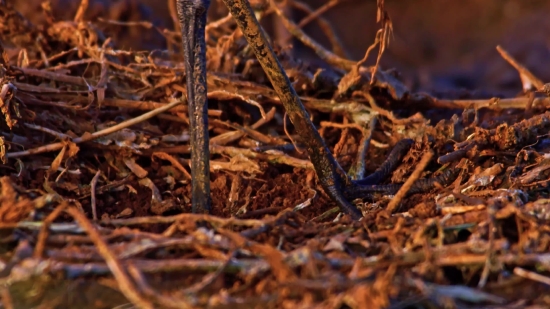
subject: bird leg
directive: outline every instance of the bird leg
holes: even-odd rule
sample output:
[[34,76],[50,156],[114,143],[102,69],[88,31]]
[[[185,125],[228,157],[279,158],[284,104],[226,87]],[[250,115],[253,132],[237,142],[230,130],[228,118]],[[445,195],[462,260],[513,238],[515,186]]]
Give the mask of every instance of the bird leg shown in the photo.
[[306,148],[310,159],[314,166],[318,177],[325,191],[338,206],[355,219],[361,219],[362,213],[343,196],[344,187],[351,184],[350,179],[334,158],[324,141],[311,121],[308,114],[271,47],[247,0],[223,0],[236,22],[272,84],[298,134]]
[[[311,121],[309,115],[283,69],[257,20],[249,2],[245,0],[223,0],[243,34],[273,86],[303,143],[313,164],[322,186],[331,199],[345,212],[355,219],[360,219],[363,215],[348,199],[358,198],[376,192],[395,193],[401,185],[376,185],[392,171],[412,144],[412,140],[404,140],[397,145],[385,164],[371,176],[362,180],[352,181],[334,158],[324,141]],[[209,0],[177,0],[179,17],[181,21],[186,63],[191,135],[193,190],[193,211],[210,211],[208,164],[209,157],[208,144],[205,69],[205,41],[204,26]],[[414,192],[431,189],[437,183],[446,183],[457,176],[457,169],[451,169],[435,179],[419,180],[408,190]]]
[[192,212],[197,213],[209,213],[211,208],[209,162],[210,156],[209,150],[207,89],[206,78],[206,58],[205,27],[207,10],[210,4],[210,0],[177,0],[177,11],[182,35],[187,87],[187,97],[190,123],[189,127],[190,133],[191,155],[192,197]]

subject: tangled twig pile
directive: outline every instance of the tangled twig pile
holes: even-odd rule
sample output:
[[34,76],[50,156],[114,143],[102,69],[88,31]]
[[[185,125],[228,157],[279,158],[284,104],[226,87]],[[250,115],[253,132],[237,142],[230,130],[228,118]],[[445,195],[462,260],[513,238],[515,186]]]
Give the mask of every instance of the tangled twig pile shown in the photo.
[[[1,53],[2,169],[0,204],[0,296],[4,308],[109,308],[129,302],[140,308],[187,308],[212,306],[350,308],[420,308],[452,306],[459,308],[516,308],[529,304],[547,306],[550,301],[541,291],[550,281],[543,273],[547,272],[549,247],[548,184],[548,98],[531,96],[474,101],[438,100],[427,95],[410,93],[392,72],[363,66],[369,53],[358,63],[345,59],[337,38],[324,23],[334,45],[334,54],[312,41],[274,5],[262,5],[259,14],[276,14],[291,33],[311,47],[333,67],[320,69],[292,58],[288,50],[277,51],[291,80],[340,164],[358,178],[380,167],[371,177],[393,194],[369,193],[355,201],[366,216],[358,223],[338,213],[317,183],[311,166],[259,64],[228,17],[208,24],[208,89],[210,125],[213,215],[192,215],[190,209],[189,140],[183,69],[179,51],[122,51],[82,16],[86,0],[74,21],[57,21],[50,15],[49,27],[37,28],[10,7],[0,6]],[[380,44],[380,59],[392,24],[381,9],[381,27],[376,44]],[[160,30],[171,46],[178,46],[179,34]],[[521,66],[522,77],[531,78]]]

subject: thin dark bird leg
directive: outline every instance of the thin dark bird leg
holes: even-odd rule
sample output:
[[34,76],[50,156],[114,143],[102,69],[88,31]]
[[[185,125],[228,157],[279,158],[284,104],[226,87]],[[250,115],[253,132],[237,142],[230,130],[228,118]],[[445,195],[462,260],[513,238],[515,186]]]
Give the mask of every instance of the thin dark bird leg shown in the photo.
[[414,142],[410,139],[403,139],[397,143],[389,154],[387,158],[379,168],[374,172],[368,176],[363,178],[359,180],[354,181],[353,183],[359,185],[373,185],[378,184],[391,174],[400,163],[403,158],[410,149]]
[[[407,193],[408,195],[430,191],[436,187],[436,183],[444,187],[451,184],[459,175],[460,169],[455,167],[453,168],[449,168],[441,174],[432,178],[418,179],[415,181]],[[380,193],[388,195],[393,195],[397,193],[402,186],[402,184],[372,185],[366,185],[355,183],[352,185],[345,188],[345,196],[350,199],[369,197],[374,193]]]
[[207,89],[206,78],[206,58],[205,27],[207,10],[210,4],[210,0],[177,0],[177,11],[182,35],[187,87],[187,95],[190,125],[191,163],[192,189],[192,212],[197,213],[208,213],[211,209],[210,184],[209,163],[210,155],[209,150]]
[[282,102],[289,117],[307,150],[309,157],[315,168],[318,177],[325,191],[338,206],[345,212],[351,215],[355,220],[362,217],[361,212],[344,197],[343,191],[346,186],[351,184],[351,181],[344,171],[336,161],[313,124],[310,120],[309,116],[272,49],[247,0],[223,0],[256,56]]
[[[315,168],[318,177],[325,191],[338,206],[355,219],[362,218],[361,212],[346,199],[367,196],[374,192],[394,193],[401,185],[371,185],[386,177],[395,167],[412,143],[410,140],[404,140],[397,145],[389,159],[375,174],[362,180],[352,182],[345,172],[336,161],[311,121],[309,116],[272,49],[247,0],[223,0],[240,28],[283,104],[302,141]],[[193,212],[209,212],[211,207],[209,180],[209,158],[207,122],[205,35],[206,12],[210,4],[210,0],[177,0],[178,16],[181,24],[185,61],[191,137],[193,201]],[[444,183],[454,178],[457,173],[451,170],[434,179],[417,181],[409,191],[413,192],[429,190],[435,182]]]

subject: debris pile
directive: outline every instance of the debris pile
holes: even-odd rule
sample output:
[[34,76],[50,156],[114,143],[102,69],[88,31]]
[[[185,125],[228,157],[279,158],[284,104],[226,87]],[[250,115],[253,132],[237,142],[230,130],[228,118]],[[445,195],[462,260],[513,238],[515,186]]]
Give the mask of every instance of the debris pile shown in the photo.
[[[323,191],[275,92],[230,15],[207,25],[207,59],[213,214],[191,214],[188,123],[180,35],[176,30],[158,29],[170,48],[144,51],[122,50],[93,23],[83,17],[89,1],[82,1],[74,20],[58,21],[44,5],[48,27],[37,27],[8,5],[0,5],[1,58],[0,63],[1,146],[2,172],[0,180],[0,298],[3,308],[134,308],[195,308],[216,306],[343,308],[542,308],[550,305],[547,294],[549,246],[550,112],[549,88],[499,46],[496,50],[519,71],[525,90],[519,97],[478,100],[446,99],[409,91],[394,70],[384,71],[377,66],[390,39],[393,24],[381,5],[377,40],[358,63],[342,57],[335,34],[324,28],[335,44],[331,52],[312,40],[274,4],[259,6],[258,16],[276,15],[289,32],[319,54],[332,68],[317,67],[292,57],[288,50],[275,46],[279,58],[308,111],[339,163],[353,177],[388,189],[363,195],[353,201],[365,216],[359,223],[340,213]],[[365,63],[372,50],[379,52],[376,63]],[[125,26],[150,27],[146,21]]]

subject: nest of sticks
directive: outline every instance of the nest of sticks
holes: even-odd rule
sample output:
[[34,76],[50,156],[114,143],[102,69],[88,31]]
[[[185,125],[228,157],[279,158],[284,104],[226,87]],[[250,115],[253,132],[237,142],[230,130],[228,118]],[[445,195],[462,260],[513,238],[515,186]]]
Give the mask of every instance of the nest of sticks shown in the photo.
[[[0,6],[1,51],[0,72],[1,147],[2,171],[0,181],[0,295],[3,308],[137,308],[262,307],[293,308],[478,308],[543,308],[550,303],[547,294],[550,238],[548,134],[550,123],[548,88],[499,47],[499,52],[540,91],[516,97],[481,100],[447,100],[409,91],[393,71],[382,71],[376,63],[369,67],[365,59],[358,62],[345,59],[329,26],[324,28],[334,45],[330,51],[312,41],[275,6],[264,6],[263,14],[275,14],[291,33],[322,56],[331,68],[320,68],[294,59],[288,50],[275,48],[285,69],[336,159],[353,176],[361,177],[378,169],[399,140],[407,138],[415,142],[381,184],[405,183],[395,195],[381,194],[354,201],[365,215],[359,223],[340,213],[323,191],[276,94],[230,16],[207,24],[208,85],[213,215],[191,214],[188,120],[179,32],[159,28],[170,49],[140,51],[122,50],[93,23],[82,18],[88,1],[84,1],[73,21],[58,21],[47,13],[49,27],[36,27],[9,6]],[[381,29],[373,48],[382,56],[391,27],[389,19],[380,18]],[[410,194],[408,184],[420,178],[433,179],[430,191]],[[460,173],[448,181],[439,181],[450,163],[460,167]],[[134,27],[150,27],[146,20]]]

